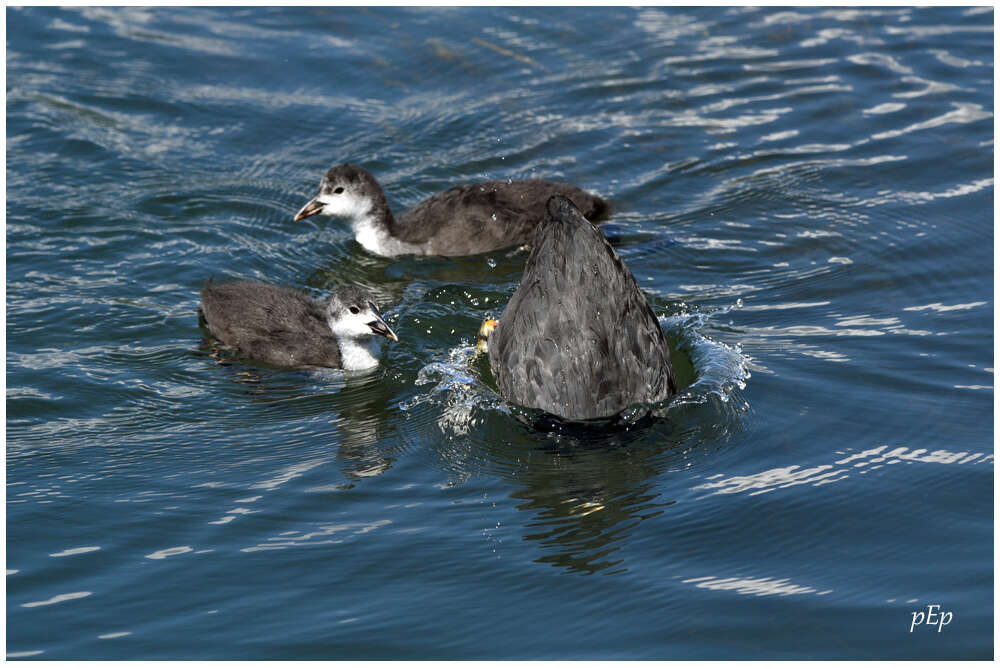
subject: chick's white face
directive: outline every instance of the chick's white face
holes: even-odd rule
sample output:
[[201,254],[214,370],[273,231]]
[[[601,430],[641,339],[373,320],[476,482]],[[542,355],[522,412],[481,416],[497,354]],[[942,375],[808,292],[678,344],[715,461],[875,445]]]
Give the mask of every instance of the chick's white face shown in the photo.
[[340,174],[327,174],[323,179],[316,195],[301,208],[293,219],[297,221],[320,214],[346,220],[354,226],[369,218],[373,204],[372,197],[366,184],[360,180],[347,178]]
[[354,340],[368,338],[374,336],[383,336],[392,340],[398,340],[397,336],[388,326],[383,319],[373,301],[365,297],[344,298],[335,296],[330,302],[327,309],[328,324],[332,332],[340,340]]
[[357,189],[337,184],[328,184],[324,182],[323,186],[313,201],[322,207],[320,212],[324,215],[349,220],[358,220],[367,216],[371,210],[372,202]]
[[339,338],[361,338],[375,335],[368,323],[376,320],[378,316],[368,307],[361,308],[351,307],[358,312],[347,310],[329,314],[328,319],[329,325],[333,333]]

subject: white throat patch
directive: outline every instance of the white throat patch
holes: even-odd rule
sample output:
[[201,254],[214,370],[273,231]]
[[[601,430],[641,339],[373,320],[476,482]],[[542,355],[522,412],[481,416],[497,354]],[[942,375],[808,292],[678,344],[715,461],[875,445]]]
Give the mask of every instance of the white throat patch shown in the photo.
[[379,364],[378,353],[378,346],[375,340],[371,338],[360,340],[352,338],[344,338],[339,340],[342,367],[346,370],[362,370],[374,367]]
[[371,253],[382,256],[393,256],[407,254],[423,254],[423,250],[419,246],[407,243],[391,237],[385,227],[384,223],[380,223],[373,215],[365,215],[352,221],[351,225],[355,236],[355,240]]
[[394,239],[389,235],[386,222],[373,212],[372,200],[347,193],[336,195],[331,194],[319,196],[317,200],[324,206],[323,214],[344,219],[350,224],[356,240],[369,252],[382,256],[393,256],[405,254],[424,254],[419,246]]

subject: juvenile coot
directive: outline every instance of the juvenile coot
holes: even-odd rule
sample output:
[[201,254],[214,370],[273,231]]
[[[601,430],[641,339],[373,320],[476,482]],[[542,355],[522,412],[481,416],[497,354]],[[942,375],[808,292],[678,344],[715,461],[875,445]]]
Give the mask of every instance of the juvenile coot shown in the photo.
[[340,287],[324,302],[315,300],[293,289],[252,281],[239,281],[220,283],[209,281],[201,291],[201,310],[210,333],[224,345],[242,356],[274,365],[294,368],[329,367],[357,370],[378,366],[377,347],[373,336],[383,336],[394,341],[399,339],[382,319],[371,295],[357,286]]
[[382,187],[368,171],[358,165],[344,164],[331,168],[322,178],[317,194],[296,213],[295,222],[319,214],[346,219],[351,226],[357,241],[372,253],[385,256],[408,254],[450,256],[473,255],[530,242],[536,227],[543,217],[545,204],[550,196],[557,194],[570,197],[587,218],[595,218],[605,211],[607,205],[604,200],[573,185],[536,180],[483,182],[456,187],[430,197],[397,218],[392,213]]
[[554,196],[546,202],[547,215],[534,238],[521,283],[491,331],[484,325],[490,365],[502,397],[514,403],[541,410],[572,421],[615,417],[632,403],[657,403],[677,393],[669,345],[652,310],[627,267],[598,228],[589,223],[569,198]]

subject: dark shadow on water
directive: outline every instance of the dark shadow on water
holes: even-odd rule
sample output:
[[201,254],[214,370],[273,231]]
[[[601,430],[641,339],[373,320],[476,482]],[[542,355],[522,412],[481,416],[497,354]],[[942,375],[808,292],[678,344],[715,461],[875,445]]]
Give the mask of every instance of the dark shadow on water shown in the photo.
[[[247,402],[271,408],[254,414],[253,420],[259,419],[270,428],[279,423],[311,425],[318,431],[334,430],[333,441],[318,445],[321,440],[304,434],[289,437],[280,446],[300,457],[305,453],[316,453],[316,449],[335,449],[341,472],[350,482],[342,488],[351,488],[356,481],[383,474],[395,463],[398,454],[387,444],[389,406],[394,402],[395,383],[385,381],[387,372],[381,367],[362,372],[347,372],[335,369],[300,370],[278,368],[243,359],[234,358],[203,330],[206,337],[199,348],[214,360],[243,390],[237,394]],[[255,426],[252,422],[246,424],[247,428]]]
[[650,427],[656,420],[651,408],[638,408],[637,410],[624,412],[607,419],[599,419],[584,421],[568,421],[556,416],[544,413],[535,415],[531,422],[532,429],[542,433],[553,434],[570,438],[582,444],[593,442],[612,442],[617,439]]
[[489,453],[505,476],[520,487],[510,496],[524,502],[516,507],[529,513],[526,540],[538,543],[545,552],[536,560],[584,574],[621,574],[629,569],[627,554],[622,551],[638,526],[646,519],[659,515],[678,500],[663,493],[672,486],[665,477],[696,464],[699,460],[712,455],[742,431],[741,413],[733,408],[733,403],[711,398],[700,404],[682,405],[659,411],[659,416],[644,415],[634,422],[600,426],[592,424],[560,424],[546,432],[519,422],[521,438],[508,440],[506,446],[492,447]]
[[527,512],[525,540],[540,544],[544,553],[535,560],[583,574],[620,574],[628,570],[626,558],[619,553],[636,527],[645,519],[658,515],[675,502],[654,490],[655,481],[686,448],[685,438],[672,438],[669,420],[647,415],[633,423],[608,425],[570,423],[547,420],[547,431],[523,424],[523,440],[491,449],[490,455],[519,487],[510,497],[522,501],[516,509]]

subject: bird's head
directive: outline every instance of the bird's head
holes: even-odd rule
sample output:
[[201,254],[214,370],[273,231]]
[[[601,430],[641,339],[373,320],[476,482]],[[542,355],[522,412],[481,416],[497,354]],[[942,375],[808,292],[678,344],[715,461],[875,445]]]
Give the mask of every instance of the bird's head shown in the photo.
[[357,287],[345,287],[334,292],[327,303],[327,314],[328,324],[333,334],[339,339],[358,339],[374,336],[382,336],[394,341],[398,341],[398,337],[386,323],[380,314],[373,297],[367,292]]
[[319,214],[353,221],[363,218],[369,214],[374,204],[380,197],[384,198],[381,188],[371,174],[361,167],[351,164],[344,164],[332,168],[323,176],[316,195],[301,208],[294,218],[296,222]]

